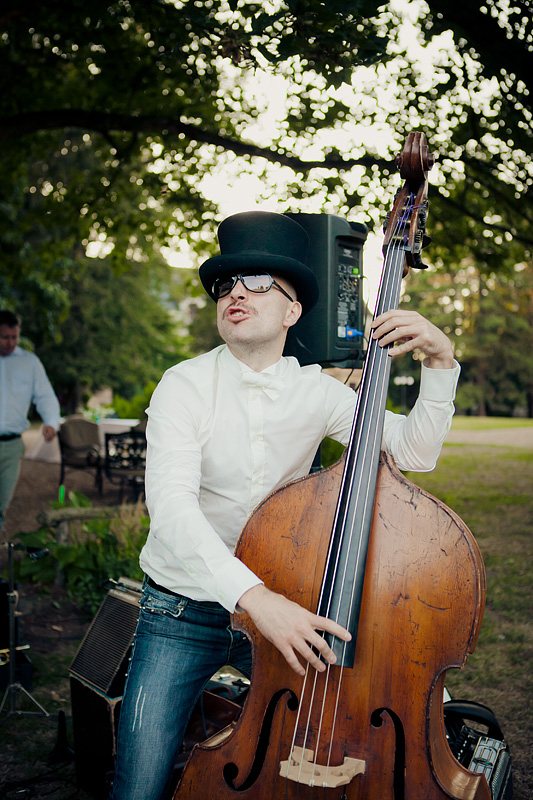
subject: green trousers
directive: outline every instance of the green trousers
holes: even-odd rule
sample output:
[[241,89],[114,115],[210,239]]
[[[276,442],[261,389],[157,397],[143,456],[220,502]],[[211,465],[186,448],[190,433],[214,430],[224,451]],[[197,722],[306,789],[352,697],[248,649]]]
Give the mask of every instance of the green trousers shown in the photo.
[[14,493],[20,472],[22,458],[24,454],[24,445],[21,437],[8,441],[0,441],[0,531],[2,530],[5,514],[8,506]]

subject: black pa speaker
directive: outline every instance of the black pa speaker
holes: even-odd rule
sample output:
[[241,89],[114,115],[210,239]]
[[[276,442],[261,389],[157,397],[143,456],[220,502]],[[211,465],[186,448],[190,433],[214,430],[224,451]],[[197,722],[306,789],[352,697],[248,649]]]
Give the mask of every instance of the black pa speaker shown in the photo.
[[129,656],[139,614],[139,604],[142,586],[137,582],[122,577],[116,587],[109,591],[88,630],[70,666],[70,683],[76,778],[78,786],[99,800],[107,800],[113,776],[116,751],[116,733]]
[[321,214],[287,213],[288,217],[294,220],[306,230],[310,241],[307,263],[317,278],[320,294],[317,306],[289,330],[284,355],[294,355],[302,366],[316,362],[326,366],[354,368],[361,367],[364,359],[364,333],[365,311],[362,292],[363,272],[363,246],[368,234],[367,228],[363,223],[349,222],[335,215]]

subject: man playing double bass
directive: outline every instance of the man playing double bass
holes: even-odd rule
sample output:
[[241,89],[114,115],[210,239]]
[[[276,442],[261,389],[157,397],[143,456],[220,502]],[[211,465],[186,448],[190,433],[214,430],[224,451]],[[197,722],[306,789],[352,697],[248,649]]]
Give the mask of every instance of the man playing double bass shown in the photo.
[[[199,276],[208,295],[217,303],[217,326],[225,345],[168,369],[155,391],[148,410],[146,496],[152,525],[139,561],[146,575],[140,614],[121,712],[113,800],[159,800],[164,797],[190,714],[206,682],[219,669],[228,664],[250,677],[252,652],[247,637],[231,628],[231,613],[247,612],[261,634],[281,651],[289,667],[302,676],[306,662],[321,672],[336,658],[320,633],[325,631],[347,641],[351,635],[333,621],[317,615],[267,588],[249,568],[232,554],[242,528],[254,508],[275,489],[308,473],[321,439],[327,436],[347,444],[357,397],[351,389],[323,373],[317,365],[300,367],[296,359],[282,357],[287,330],[316,304],[319,292],[313,272],[304,264],[308,234],[291,218],[265,211],[235,214],[220,225],[218,232],[221,254],[203,263]],[[419,398],[408,417],[387,412],[382,447],[391,453],[400,469],[427,471],[433,469],[450,426],[459,370],[448,337],[416,312],[396,310],[381,315],[373,321],[373,335],[383,347],[396,341],[391,357],[419,349],[424,353]]]

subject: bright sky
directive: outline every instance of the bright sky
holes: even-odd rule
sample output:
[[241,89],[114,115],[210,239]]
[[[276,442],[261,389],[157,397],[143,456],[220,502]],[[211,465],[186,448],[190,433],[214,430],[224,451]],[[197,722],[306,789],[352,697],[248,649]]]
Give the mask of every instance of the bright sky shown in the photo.
[[[401,56],[383,65],[357,67],[350,86],[345,85],[336,90],[326,88],[318,77],[315,84],[317,100],[326,99],[329,91],[358,112],[352,118],[361,122],[346,121],[332,132],[316,134],[311,144],[289,139],[281,143],[304,159],[321,160],[325,148],[334,144],[341,152],[357,154],[367,152],[379,154],[398,152],[404,143],[397,140],[389,121],[392,113],[401,113],[403,108],[395,78],[406,66]],[[228,157],[225,163],[221,161],[216,171],[202,181],[201,190],[209,198],[217,203],[223,218],[240,211],[265,210],[281,213],[287,210],[283,189],[285,182],[294,181],[294,173],[288,168],[265,164],[260,158],[244,163],[241,159]],[[417,39],[417,21],[425,0],[391,0],[391,7],[403,15],[403,23],[397,27],[400,48],[406,46],[421,87],[437,85],[448,70],[454,70],[458,57],[451,32],[446,31],[424,44]],[[287,112],[287,97],[283,76],[257,70],[245,77],[244,89],[262,113],[241,133],[244,139],[260,146],[269,146]],[[365,246],[363,263],[365,300],[373,313],[382,271],[382,234],[370,233]],[[313,171],[306,179],[308,194],[296,202],[293,211],[346,215],[342,210],[343,199],[326,198],[317,169]],[[173,267],[198,266],[186,243],[178,241],[174,248],[164,250],[165,257]],[[476,91],[469,87],[469,102],[486,110],[490,106],[491,88],[490,82],[479,80]],[[447,125],[455,124],[449,99],[444,95],[438,100],[442,110],[441,140],[447,140]],[[375,216],[373,222],[362,212],[352,208],[345,217],[350,221],[364,222],[379,229],[379,221]],[[361,171],[355,168],[344,176],[349,191],[360,184]],[[431,182],[436,184],[444,181],[437,162],[431,173]],[[231,67],[226,67],[229,81],[243,82],[243,73],[237,69],[231,76]],[[411,129],[417,131],[423,124],[415,112]],[[370,111],[376,112],[373,125],[366,123]],[[385,206],[392,205],[392,198],[382,196]],[[402,185],[398,174],[397,187]],[[373,198],[369,194],[369,209]]]
[[[268,201],[260,197],[265,191],[265,178],[259,176],[265,166],[258,158],[255,163],[247,167],[251,172],[238,173],[239,164],[234,162],[219,167],[216,174],[212,174],[203,180],[201,185],[204,195],[218,204],[222,219],[238,212],[258,210],[282,213],[287,210],[286,201],[278,201],[274,192]],[[374,310],[383,263],[381,251],[383,237],[370,234],[365,244],[363,261],[364,285],[364,297],[371,311]],[[284,118],[285,109],[277,106],[283,97],[283,92],[274,87],[270,96],[279,101],[265,104],[268,111],[262,119],[262,124],[256,131],[246,130],[246,139],[258,144],[269,144],[268,129],[279,117]],[[185,242],[179,241],[174,249],[164,248],[163,252],[169,263],[176,267],[187,267],[196,266],[197,262]],[[312,194],[294,210],[307,213],[326,213],[323,204],[323,198]],[[287,168],[280,168],[276,173],[281,196],[281,188],[285,182],[294,179],[294,174]],[[369,222],[362,216],[353,211],[346,218],[350,221]],[[338,213],[338,209],[330,204],[327,209],[327,213]],[[266,76],[267,80],[261,83],[263,90],[269,79],[276,83],[277,79]],[[321,156],[318,152],[316,156],[308,155],[309,158]],[[398,175],[398,187],[402,184]]]
[[[343,152],[361,152],[362,147],[372,152],[386,152],[395,141],[391,128],[387,121],[387,109],[398,100],[394,96],[394,81],[379,73],[380,67],[357,69],[357,82],[336,91],[343,100],[363,110],[378,102],[383,111],[383,123],[372,126],[349,124],[340,127],[327,139],[316,136],[316,144],[305,149],[305,159],[320,159],[325,145],[331,144],[333,136],[335,145]],[[246,166],[247,172],[242,174],[242,164],[232,159],[203,181],[201,187],[205,195],[217,203],[223,218],[242,211],[259,210],[282,212],[287,211],[285,202],[279,204],[274,191],[268,200],[261,198],[268,182],[263,173],[265,165],[260,158]],[[272,133],[286,116],[286,95],[283,76],[256,72],[247,81],[250,94],[262,113],[243,133],[245,139],[258,145],[267,146],[272,142]],[[400,31],[401,43],[408,39],[410,48],[414,48],[424,76],[431,80],[432,63],[443,58],[443,54],[452,42],[434,42],[430,51],[424,50],[416,40],[415,24],[422,0],[407,3],[403,0],[393,0],[391,4],[405,13],[405,22]],[[382,236],[371,233],[365,245],[363,267],[365,282],[364,294],[370,310],[374,310],[382,268]],[[310,213],[340,213],[330,200],[327,206],[316,187],[294,210]],[[173,267],[196,266],[183,242],[179,242],[174,250],[165,249],[165,256]],[[294,174],[287,168],[272,169],[272,185],[282,187],[285,181],[294,180]],[[346,218],[352,221],[370,222],[354,208]],[[353,169],[350,178],[354,184],[358,181],[358,171]],[[379,85],[379,96],[366,88],[374,86]],[[324,90],[317,83],[317,94]],[[398,188],[402,182],[398,174]],[[386,70],[390,72],[391,66],[387,64]],[[237,80],[243,80],[240,72]]]
[[[218,203],[223,218],[239,212],[258,210],[282,213],[285,209],[277,208],[275,203],[266,203],[257,198],[264,187],[256,188],[253,181],[246,176],[232,180],[231,191],[228,191],[228,184],[225,179],[214,179],[206,193],[212,199]],[[382,245],[382,238],[371,233],[366,241],[363,254],[364,298],[370,310],[374,311],[382,268],[383,260],[381,249]],[[190,267],[197,264],[186,253],[185,249],[172,251],[165,247],[163,251],[170,265],[177,267]],[[349,221],[364,221],[352,214]],[[319,210],[306,209],[307,213],[319,213]]]

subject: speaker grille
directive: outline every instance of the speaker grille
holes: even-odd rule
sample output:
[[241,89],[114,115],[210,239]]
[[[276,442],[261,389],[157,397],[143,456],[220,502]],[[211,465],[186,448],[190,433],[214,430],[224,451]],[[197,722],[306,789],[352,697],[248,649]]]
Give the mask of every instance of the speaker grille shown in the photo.
[[93,686],[107,695],[119,671],[124,668],[124,663],[132,642],[139,614],[139,595],[111,590],[105,598],[75,656],[70,667],[70,673]]
[[309,247],[306,263],[317,279],[320,294],[317,306],[288,330],[284,355],[295,356],[301,365],[319,363],[323,366],[335,366],[353,369],[362,367],[364,358],[364,341],[365,307],[362,290],[363,280],[363,247],[368,232],[364,223],[350,222],[336,215],[324,214],[289,213],[287,215],[305,229],[309,238]]

